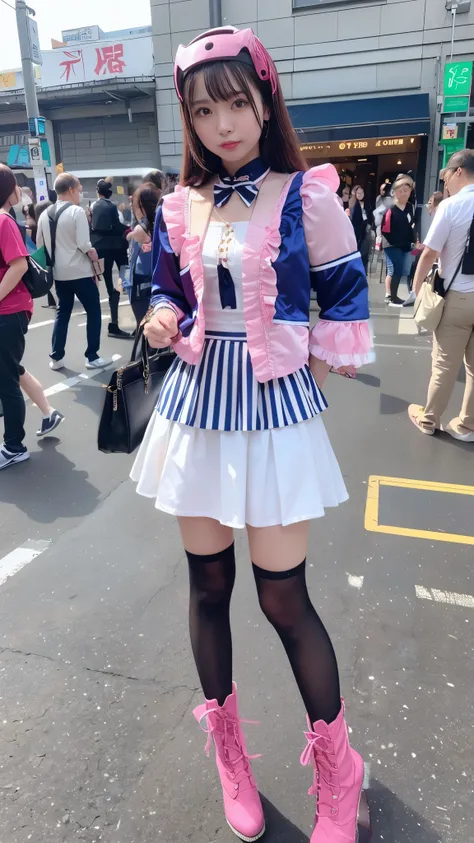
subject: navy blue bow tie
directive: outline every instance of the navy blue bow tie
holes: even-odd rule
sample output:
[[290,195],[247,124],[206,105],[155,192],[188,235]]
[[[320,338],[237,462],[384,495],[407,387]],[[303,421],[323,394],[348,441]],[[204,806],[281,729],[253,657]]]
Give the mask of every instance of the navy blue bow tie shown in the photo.
[[234,191],[236,191],[246,206],[250,207],[257,196],[261,182],[268,173],[270,169],[259,157],[238,170],[234,177],[231,176],[224,172],[220,174],[219,180],[214,186],[214,205],[219,208],[224,206],[230,199]]

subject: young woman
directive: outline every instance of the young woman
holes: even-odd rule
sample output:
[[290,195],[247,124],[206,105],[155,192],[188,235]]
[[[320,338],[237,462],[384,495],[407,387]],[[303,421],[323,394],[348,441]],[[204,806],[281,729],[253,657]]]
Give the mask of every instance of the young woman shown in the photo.
[[348,185],[341,183],[337,191],[337,195],[340,199],[344,212],[349,208],[349,204],[351,195],[350,187]]
[[372,239],[372,228],[374,224],[374,217],[372,207],[365,197],[365,191],[362,186],[356,185],[352,190],[349,204],[350,216],[353,225],[356,238],[357,246],[360,252],[365,271],[367,272],[370,251]]
[[91,226],[91,245],[96,248],[99,258],[104,259],[104,270],[103,274],[109,300],[111,320],[108,326],[108,335],[112,337],[130,339],[133,335],[120,329],[118,322],[118,311],[120,296],[119,291],[115,289],[113,281],[113,268],[115,263],[118,269],[128,265],[127,247],[125,237],[126,226],[120,222],[117,208],[111,200],[113,188],[110,182],[105,179],[100,179],[97,183],[97,200],[92,207]]
[[391,277],[389,306],[401,307],[404,302],[398,296],[398,289],[402,277],[409,278],[412,260],[411,251],[416,240],[415,231],[415,211],[409,200],[414,188],[414,182],[410,175],[398,175],[393,185],[394,202],[391,208],[385,209],[381,206],[376,213],[376,223],[381,225],[381,229],[387,264],[387,275]]
[[[363,774],[363,758],[349,746],[334,648],[308,594],[305,573],[309,520],[347,499],[347,491],[320,416],[327,404],[320,389],[331,366],[360,365],[371,360],[366,278],[351,225],[334,194],[340,180],[332,164],[305,171],[272,59],[252,31],[229,27],[205,33],[177,52],[174,80],[181,103],[185,143],[181,183],[158,209],[154,238],[153,313],[144,330],[152,347],[175,346],[178,356],[167,377],[131,474],[139,494],[155,499],[157,508],[177,516],[189,565],[191,644],[206,701],[194,711],[214,741],[228,824],[241,840],[256,841],[265,831],[264,816],[239,720],[236,686],[233,682],[229,609],[235,576],[233,529],[246,528],[261,609],[280,636],[310,721],[301,763],[314,765],[313,794],[317,796],[316,821],[311,843],[355,843]],[[317,326],[309,332],[310,284],[316,289],[321,312]]]
[[0,163],[0,398],[3,407],[4,421],[4,440],[0,448],[0,470],[29,459],[29,453],[24,443],[25,402],[20,386],[38,403],[44,414],[48,410],[49,427],[43,423],[37,435],[44,435],[58,425],[63,418],[60,413],[56,424],[56,411],[49,405],[39,382],[23,368],[21,363],[25,347],[25,337],[33,309],[33,301],[22,279],[27,269],[28,251],[17,224],[10,215],[11,208],[18,204],[21,198],[21,191],[17,184],[13,171]]
[[130,244],[130,270],[128,291],[131,305],[138,327],[148,309],[151,295],[152,275],[152,243],[156,210],[161,198],[161,192],[150,182],[142,184],[134,193],[132,203],[134,217],[138,222],[127,237]]
[[37,222],[35,212],[35,208],[33,203],[29,203],[23,207],[23,215],[25,219],[26,230],[29,237],[34,244],[36,244],[36,240]]
[[435,191],[429,198],[426,207],[430,216],[430,217],[434,217],[438,208],[440,204],[443,199],[443,193],[440,191]]
[[165,194],[167,187],[167,177],[163,171],[156,169],[152,170],[144,176],[142,180],[142,184],[146,184],[151,185],[160,191],[160,195]]

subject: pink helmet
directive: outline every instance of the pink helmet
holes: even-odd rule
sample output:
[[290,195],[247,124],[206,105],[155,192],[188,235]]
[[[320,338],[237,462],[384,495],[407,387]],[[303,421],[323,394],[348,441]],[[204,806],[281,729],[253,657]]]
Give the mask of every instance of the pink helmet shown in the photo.
[[276,93],[278,76],[274,63],[265,47],[250,28],[241,30],[231,26],[211,29],[203,33],[193,40],[188,46],[179,45],[176,55],[174,73],[175,86],[179,99],[183,101],[182,86],[186,72],[196,66],[210,61],[232,59],[239,58],[244,61],[250,61],[259,77],[263,81],[270,81],[272,94]]

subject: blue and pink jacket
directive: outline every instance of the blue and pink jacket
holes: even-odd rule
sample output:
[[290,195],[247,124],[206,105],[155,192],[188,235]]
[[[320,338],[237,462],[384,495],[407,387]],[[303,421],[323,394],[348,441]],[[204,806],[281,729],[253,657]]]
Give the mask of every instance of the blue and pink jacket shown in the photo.
[[[242,258],[244,315],[249,351],[255,376],[260,383],[290,374],[305,366],[311,354],[335,367],[352,365],[358,367],[373,360],[369,318],[367,281],[351,222],[342,210],[335,193],[340,179],[334,167],[328,164],[288,176],[275,206],[266,206],[263,196],[258,199],[248,227]],[[171,303],[178,311],[180,334],[174,346],[178,355],[188,363],[197,364],[202,353],[205,334],[205,318],[202,305],[204,280],[202,257],[202,237],[190,231],[190,189],[178,186],[173,194],[167,195],[158,211],[154,234],[152,304]],[[310,289],[315,290],[320,310],[319,318],[314,328],[310,330]]]

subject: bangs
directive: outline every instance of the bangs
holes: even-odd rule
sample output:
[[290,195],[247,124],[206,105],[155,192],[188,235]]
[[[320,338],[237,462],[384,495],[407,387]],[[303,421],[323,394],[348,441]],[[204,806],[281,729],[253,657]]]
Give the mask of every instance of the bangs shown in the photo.
[[225,61],[215,61],[196,67],[186,76],[184,84],[184,100],[190,113],[194,97],[197,75],[202,72],[205,87],[208,95],[213,102],[226,101],[242,93],[247,97],[259,122],[260,122],[257,108],[251,88],[252,83],[256,89],[260,89],[260,82],[254,69],[238,60],[229,60]]

